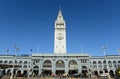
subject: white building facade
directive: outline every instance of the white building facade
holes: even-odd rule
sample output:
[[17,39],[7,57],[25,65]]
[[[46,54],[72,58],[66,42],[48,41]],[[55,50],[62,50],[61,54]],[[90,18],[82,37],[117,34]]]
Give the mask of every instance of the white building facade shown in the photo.
[[7,55],[0,55],[0,64],[15,65],[19,65],[19,67],[14,69],[15,68],[11,68],[3,69],[3,73],[8,75],[12,73],[13,70],[15,70],[15,73],[19,75],[33,73],[37,75],[46,74],[46,75],[57,74],[72,74],[79,73],[77,74],[84,73],[88,73],[92,71],[93,71],[97,74],[100,74],[104,72],[104,69],[107,69],[109,73],[110,72],[114,74],[115,74],[116,68],[120,67],[120,56],[116,55],[112,55],[104,57],[105,56],[97,57],[98,56],[94,57],[94,56],[92,57],[88,54],[83,53],[71,54],[67,54],[66,45],[66,24],[62,14],[61,10],[59,10],[57,20],[55,21],[54,44],[54,53],[52,54],[37,54],[33,53],[32,55],[23,55],[19,56]]

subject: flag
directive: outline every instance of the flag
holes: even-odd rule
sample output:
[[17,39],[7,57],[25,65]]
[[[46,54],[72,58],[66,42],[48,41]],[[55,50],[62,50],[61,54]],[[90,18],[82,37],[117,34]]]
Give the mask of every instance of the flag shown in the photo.
[[9,49],[7,49],[6,51],[8,54],[9,50]]
[[102,51],[104,54],[104,56],[106,56],[106,52],[107,48],[105,45],[102,47]]
[[102,47],[102,51],[104,51],[105,52],[107,48],[108,47],[104,46]]
[[17,53],[19,49],[17,45],[15,45],[15,49]]
[[34,50],[30,49],[31,52]]
[[105,50],[106,50],[106,46],[103,46],[102,49]]

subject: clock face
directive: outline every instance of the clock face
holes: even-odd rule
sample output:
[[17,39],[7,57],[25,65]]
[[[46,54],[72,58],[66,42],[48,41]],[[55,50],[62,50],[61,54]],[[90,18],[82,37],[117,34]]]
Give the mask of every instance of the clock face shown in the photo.
[[57,39],[60,40],[64,39],[64,38],[63,34],[59,33],[58,32]]

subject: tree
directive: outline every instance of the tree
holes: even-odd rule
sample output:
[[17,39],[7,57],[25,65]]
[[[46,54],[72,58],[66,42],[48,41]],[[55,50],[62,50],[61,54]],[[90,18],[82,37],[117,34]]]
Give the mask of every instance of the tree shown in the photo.
[[119,68],[115,71],[117,71],[116,74],[118,76],[120,76],[120,68]]

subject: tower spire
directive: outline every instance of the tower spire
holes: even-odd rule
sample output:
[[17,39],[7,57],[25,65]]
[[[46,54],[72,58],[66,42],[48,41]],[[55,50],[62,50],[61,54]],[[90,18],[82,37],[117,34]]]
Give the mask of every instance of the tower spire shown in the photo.
[[[54,53],[57,54],[55,53],[59,53],[62,54],[60,53],[66,54],[66,24],[64,19],[63,18],[62,12],[61,9],[61,3],[59,6],[59,10],[57,18],[55,22],[55,26],[54,37]],[[59,1],[60,1],[61,0],[59,0]]]
[[57,15],[57,22],[58,20],[61,21],[59,20],[64,21],[61,8],[61,4],[59,7],[58,17]]
[[59,10],[61,10],[61,4],[60,2]]
[[61,10],[61,0],[59,0],[59,5],[60,3],[59,7],[59,10]]

